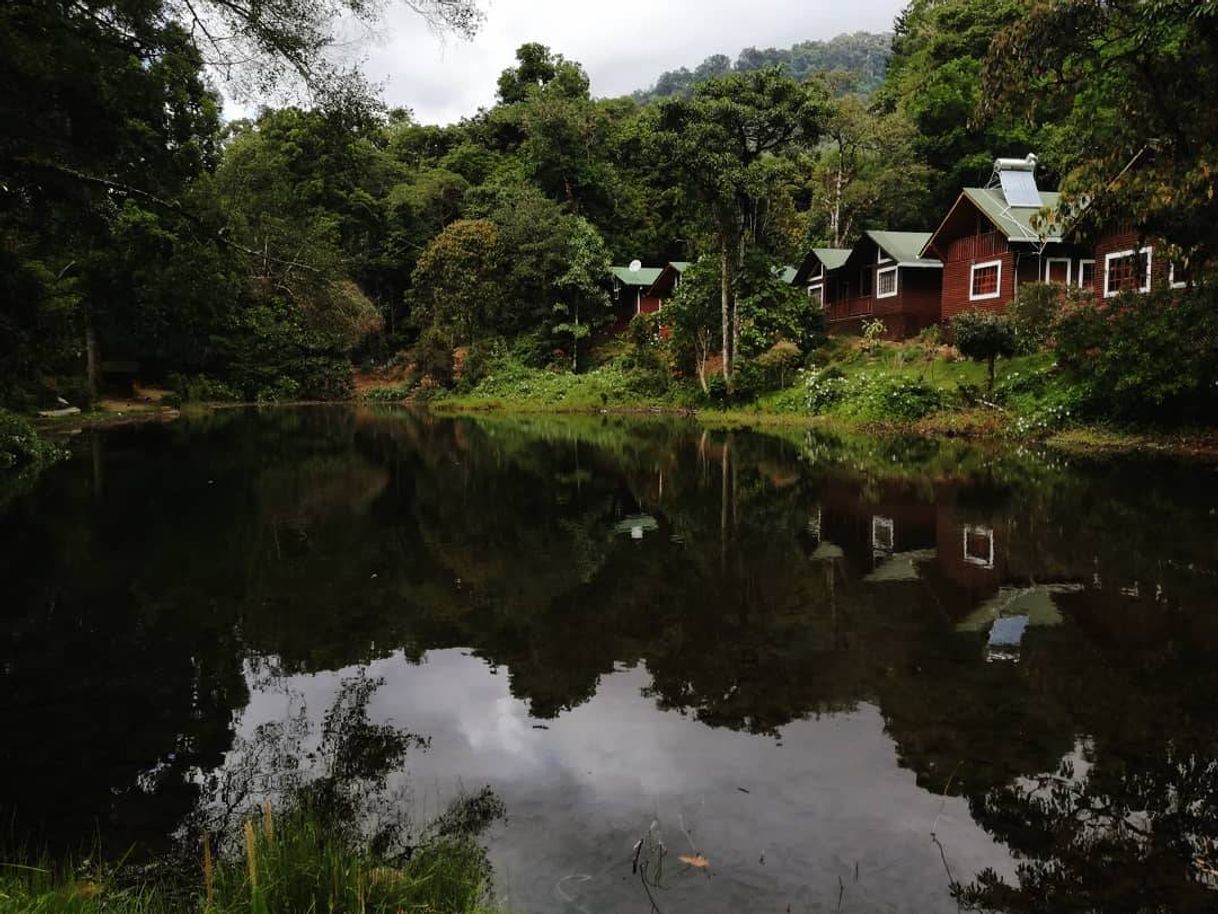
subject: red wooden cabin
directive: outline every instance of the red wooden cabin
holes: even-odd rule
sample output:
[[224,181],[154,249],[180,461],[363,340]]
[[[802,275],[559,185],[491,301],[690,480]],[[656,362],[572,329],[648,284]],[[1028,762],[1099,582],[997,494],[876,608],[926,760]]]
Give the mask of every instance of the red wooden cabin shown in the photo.
[[[824,270],[822,289],[817,291],[822,295],[827,327],[830,333],[861,333],[865,322],[879,319],[884,325],[884,337],[888,339],[904,339],[939,321],[942,275],[942,264],[936,259],[920,254],[931,236],[925,233],[878,231],[867,231],[840,266]],[[809,282],[810,295],[816,285]]]
[[1063,238],[1060,223],[1054,218],[1060,194],[1041,192],[1035,184],[1035,156],[1024,159],[998,159],[995,164],[995,180],[989,188],[966,188],[920,253],[939,258],[943,264],[941,320],[948,321],[960,313],[972,309],[1004,311],[1022,282],[1056,282],[1092,288],[1097,275],[1094,253]]
[[660,310],[661,304],[660,298],[651,294],[650,289],[662,273],[661,268],[640,267],[632,270],[630,266],[612,266],[610,270],[612,304],[615,317],[614,332],[622,332],[636,315],[642,313],[653,313]]
[[681,278],[686,269],[690,266],[690,262],[670,262],[661,269],[657,278],[648,289],[645,297],[649,300],[653,299],[659,303],[657,310],[661,310],[664,302],[670,300],[680,286]]

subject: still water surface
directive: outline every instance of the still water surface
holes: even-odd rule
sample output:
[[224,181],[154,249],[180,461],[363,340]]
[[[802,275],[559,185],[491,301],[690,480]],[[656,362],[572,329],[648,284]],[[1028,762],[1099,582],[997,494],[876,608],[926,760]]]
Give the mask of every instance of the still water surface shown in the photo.
[[[282,754],[249,752],[258,735],[321,719],[345,682],[362,673],[378,682],[369,714],[431,738],[395,779],[421,817],[438,812],[458,792],[492,786],[509,813],[487,836],[500,897],[517,912],[647,912],[651,906],[631,866],[631,849],[643,835],[669,849],[655,900],[662,911],[957,911],[952,886],[993,910],[1210,911],[1218,902],[1218,474],[1212,466],[976,450],[922,442],[839,440],[813,433],[707,432],[692,424],[610,418],[456,419],[342,407],[219,412],[201,419],[81,436],[71,459],[0,503],[0,811],[17,839],[66,848],[93,834],[112,852],[156,853],[228,767],[283,764]],[[696,850],[711,862],[704,872],[676,862]]]

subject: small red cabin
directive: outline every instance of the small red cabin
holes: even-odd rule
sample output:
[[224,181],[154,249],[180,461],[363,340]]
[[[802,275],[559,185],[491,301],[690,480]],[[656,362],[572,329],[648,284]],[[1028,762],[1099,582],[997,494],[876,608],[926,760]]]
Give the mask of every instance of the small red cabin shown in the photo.
[[[931,237],[925,233],[878,231],[867,231],[839,267],[824,270],[819,284],[807,277],[809,295],[822,297],[827,327],[830,333],[861,333],[865,322],[878,320],[884,324],[886,339],[904,339],[939,321],[942,274],[942,264],[934,258],[922,256],[921,251]],[[827,268],[823,256],[815,257]]]
[[805,257],[791,280],[791,284],[805,288],[809,297],[817,308],[823,308],[825,303],[825,285],[829,272],[837,269],[845,264],[851,253],[851,249],[835,248],[814,248]]
[[656,310],[662,309],[663,303],[671,299],[680,285],[682,275],[691,264],[688,262],[678,261],[680,262],[669,262],[665,267],[661,269],[657,278],[648,289],[645,298],[656,300],[659,304]]
[[637,314],[658,312],[662,304],[660,298],[651,294],[650,289],[662,273],[661,268],[640,267],[631,269],[637,262],[628,266],[610,266],[611,291],[612,303],[615,316],[614,331],[621,332]]

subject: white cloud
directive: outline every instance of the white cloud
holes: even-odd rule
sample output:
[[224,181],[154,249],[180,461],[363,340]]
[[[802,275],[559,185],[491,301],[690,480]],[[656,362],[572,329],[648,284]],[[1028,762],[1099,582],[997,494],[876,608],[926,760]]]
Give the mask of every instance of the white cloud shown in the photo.
[[515,49],[525,42],[538,41],[586,66],[596,95],[618,95],[649,86],[663,70],[695,66],[710,54],[723,53],[734,58],[744,47],[786,47],[804,40],[827,39],[843,32],[888,30],[905,0],[750,0],[616,0],[612,3],[583,0],[485,0],[486,23],[472,43],[432,34],[415,14],[401,4],[391,4],[379,29],[379,38],[363,47],[365,73],[383,87],[387,103],[412,108],[423,123],[450,123],[493,103],[497,74],[513,63]]

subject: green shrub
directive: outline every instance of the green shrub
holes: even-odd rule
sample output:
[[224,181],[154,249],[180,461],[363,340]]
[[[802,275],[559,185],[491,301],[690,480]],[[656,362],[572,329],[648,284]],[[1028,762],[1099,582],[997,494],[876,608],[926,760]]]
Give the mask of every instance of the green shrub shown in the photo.
[[500,340],[487,340],[472,344],[468,347],[461,368],[461,375],[457,388],[463,392],[468,392],[492,372],[494,365],[503,357],[503,348]]
[[171,387],[180,397],[183,402],[235,402],[242,399],[239,393],[224,382],[200,374],[198,375],[171,375],[169,381]]
[[440,386],[448,387],[452,385],[454,368],[453,351],[444,333],[434,327],[430,327],[420,335],[414,352],[415,362],[420,372]]
[[1211,421],[1218,412],[1218,286],[1204,285],[1182,290],[1160,290],[1148,294],[1128,293],[1100,302],[1084,300],[1066,302],[1054,323],[1054,345],[1059,363],[1085,395],[1083,405],[1090,414],[1101,417],[1162,421]]
[[[1032,353],[1047,346],[1052,336],[1054,324],[1067,291],[1057,284],[1043,283],[1020,284],[1016,297],[1008,306],[1007,313],[1014,332],[1019,352]],[[1069,290],[1074,294],[1082,290]]]
[[894,377],[868,373],[863,373],[846,382],[844,397],[840,405],[840,411],[855,418],[880,421],[912,421],[925,417],[942,406],[942,396],[938,390],[919,379]]
[[1015,332],[1009,319],[1003,315],[983,310],[970,310],[959,315],[951,321],[957,347],[961,353],[972,360],[988,363],[988,389],[993,390],[996,358],[1012,356],[1016,350]]
[[837,368],[830,367],[822,369],[814,368],[806,370],[803,375],[806,409],[813,414],[824,413],[842,401],[846,394],[846,383],[843,374]]
[[943,340],[942,327],[936,323],[922,329],[914,340],[918,345],[928,349],[936,349],[942,344]]
[[362,395],[363,399],[371,402],[384,403],[397,403],[409,397],[416,389],[416,382],[411,381],[400,384],[384,387],[371,388],[364,391]]
[[259,399],[289,400],[294,399],[333,401],[351,399],[354,393],[354,379],[350,360],[344,356],[322,355],[306,355],[295,360],[286,368],[283,382],[267,385],[267,390],[275,395]]
[[803,353],[795,343],[785,340],[780,340],[756,359],[757,365],[764,372],[767,389],[783,388],[803,360]]
[[886,326],[882,319],[875,318],[874,319],[864,320],[862,326],[862,337],[865,349],[869,351],[875,348],[882,339],[886,331]]
[[29,466],[34,466],[55,460],[59,452],[57,448],[43,439],[25,419],[10,412],[0,409],[0,470],[17,469]]

